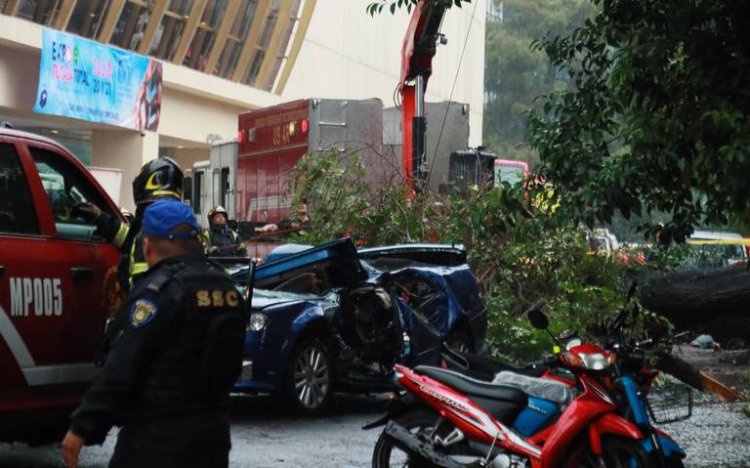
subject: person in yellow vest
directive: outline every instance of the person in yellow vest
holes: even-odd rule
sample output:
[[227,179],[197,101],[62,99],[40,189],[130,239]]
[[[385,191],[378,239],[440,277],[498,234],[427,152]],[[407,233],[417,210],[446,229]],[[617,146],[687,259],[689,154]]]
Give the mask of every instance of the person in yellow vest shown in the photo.
[[85,217],[97,224],[97,232],[109,242],[114,243],[121,251],[123,255],[118,268],[118,278],[123,290],[129,291],[134,283],[148,268],[143,255],[141,225],[145,209],[155,201],[162,199],[169,199],[180,200],[182,196],[183,172],[177,163],[169,157],[161,157],[144,164],[132,184],[134,201],[136,205],[136,212],[133,220],[130,224],[123,222],[120,218],[104,213],[95,204],[89,203],[76,207]]
[[218,205],[209,211],[208,215],[209,227],[203,232],[205,246],[209,256],[228,257],[243,257],[247,256],[246,246],[242,240],[236,232],[227,226],[227,212],[222,206]]

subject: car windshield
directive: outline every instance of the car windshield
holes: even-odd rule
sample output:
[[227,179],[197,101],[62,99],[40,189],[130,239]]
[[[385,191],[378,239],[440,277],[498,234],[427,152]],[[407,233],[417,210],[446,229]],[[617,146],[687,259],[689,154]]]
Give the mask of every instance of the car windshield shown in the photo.
[[746,258],[744,246],[740,245],[726,244],[696,243],[698,244],[688,244],[689,247],[684,262],[686,267],[699,268],[718,268],[730,265]]

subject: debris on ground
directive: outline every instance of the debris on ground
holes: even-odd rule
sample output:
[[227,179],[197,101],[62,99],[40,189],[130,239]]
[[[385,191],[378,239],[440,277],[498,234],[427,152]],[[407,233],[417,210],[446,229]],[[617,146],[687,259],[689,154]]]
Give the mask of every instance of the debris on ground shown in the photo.
[[[749,349],[729,351],[717,349],[707,349],[685,345],[675,345],[672,350],[673,354],[699,369],[703,374],[711,377],[703,382],[707,390],[713,392],[714,386],[718,391],[722,388],[731,389],[733,393],[746,396],[750,394],[750,382],[747,376],[750,371],[750,364],[744,356],[749,353]],[[724,397],[719,396],[723,401],[731,401],[736,399]],[[713,380],[718,385],[713,385],[709,380]]]
[[719,349],[719,344],[715,342],[712,336],[707,334],[701,334],[690,343],[693,347],[698,347],[702,349]]

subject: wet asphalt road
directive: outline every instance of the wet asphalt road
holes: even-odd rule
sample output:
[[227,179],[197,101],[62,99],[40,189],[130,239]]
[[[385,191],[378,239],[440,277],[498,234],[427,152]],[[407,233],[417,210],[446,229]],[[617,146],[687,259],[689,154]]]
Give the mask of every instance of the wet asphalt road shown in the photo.
[[[230,457],[230,466],[234,468],[247,467],[273,468],[288,467],[369,467],[373,445],[379,434],[378,430],[362,431],[360,426],[380,416],[383,405],[383,397],[355,397],[342,395],[337,397],[334,405],[323,415],[315,419],[303,418],[291,414],[265,397],[248,397],[236,398],[233,403],[233,447]],[[669,425],[664,428],[685,448],[688,455],[686,467],[750,467],[750,419],[741,413],[738,405],[701,404],[694,409],[693,417],[686,421]],[[0,468],[64,468],[57,446],[30,448],[22,444],[0,444]],[[104,468],[113,449],[115,438],[113,432],[102,447],[85,447],[80,464],[82,468]]]

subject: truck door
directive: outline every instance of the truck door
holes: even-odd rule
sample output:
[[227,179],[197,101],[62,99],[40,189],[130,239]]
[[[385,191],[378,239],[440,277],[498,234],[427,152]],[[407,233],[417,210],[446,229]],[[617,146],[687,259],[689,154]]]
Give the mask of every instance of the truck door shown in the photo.
[[[42,143],[33,148],[20,142],[16,144],[0,143],[0,157],[3,168],[5,190],[10,199],[3,198],[4,211],[13,222],[2,224],[2,269],[0,273],[0,327],[8,352],[0,351],[0,370],[6,378],[0,381],[13,383],[9,386],[37,388],[48,385],[90,381],[93,376],[94,363],[106,317],[115,312],[121,298],[115,274],[120,251],[94,234],[95,227],[74,216],[74,204],[89,201],[97,204],[103,211],[116,215],[113,207],[80,164],[76,166],[56,148]],[[48,398],[42,404],[61,404]]]
[[52,250],[51,254],[45,257],[45,267],[59,271],[60,278],[67,286],[67,291],[63,287],[63,305],[59,323],[45,332],[48,336],[45,351],[50,354],[44,357],[51,362],[70,363],[80,363],[80,373],[90,369],[99,347],[104,324],[108,316],[113,316],[119,305],[120,294],[116,279],[116,266],[119,259],[119,251],[96,232],[96,225],[77,216],[75,206],[81,203],[94,203],[104,212],[112,216],[119,216],[82,166],[78,166],[49,147],[29,145],[28,149],[38,172],[45,196],[40,196],[37,204],[40,215],[53,220],[54,228],[49,244]]
[[[64,304],[62,294],[63,287],[68,288],[68,283],[62,284],[61,271],[44,268],[35,252],[44,252],[49,242],[42,232],[30,186],[15,144],[0,141],[0,191],[3,195],[0,200],[0,378],[2,395],[14,395],[16,389],[26,387],[27,383],[26,372],[32,372],[37,362],[44,362],[43,350],[46,324],[38,321],[60,322]],[[33,304],[34,284],[35,280],[42,286],[42,301]],[[43,298],[45,286],[49,299],[46,305]],[[35,306],[40,307],[41,316],[37,316]],[[45,305],[51,316],[44,317]]]

